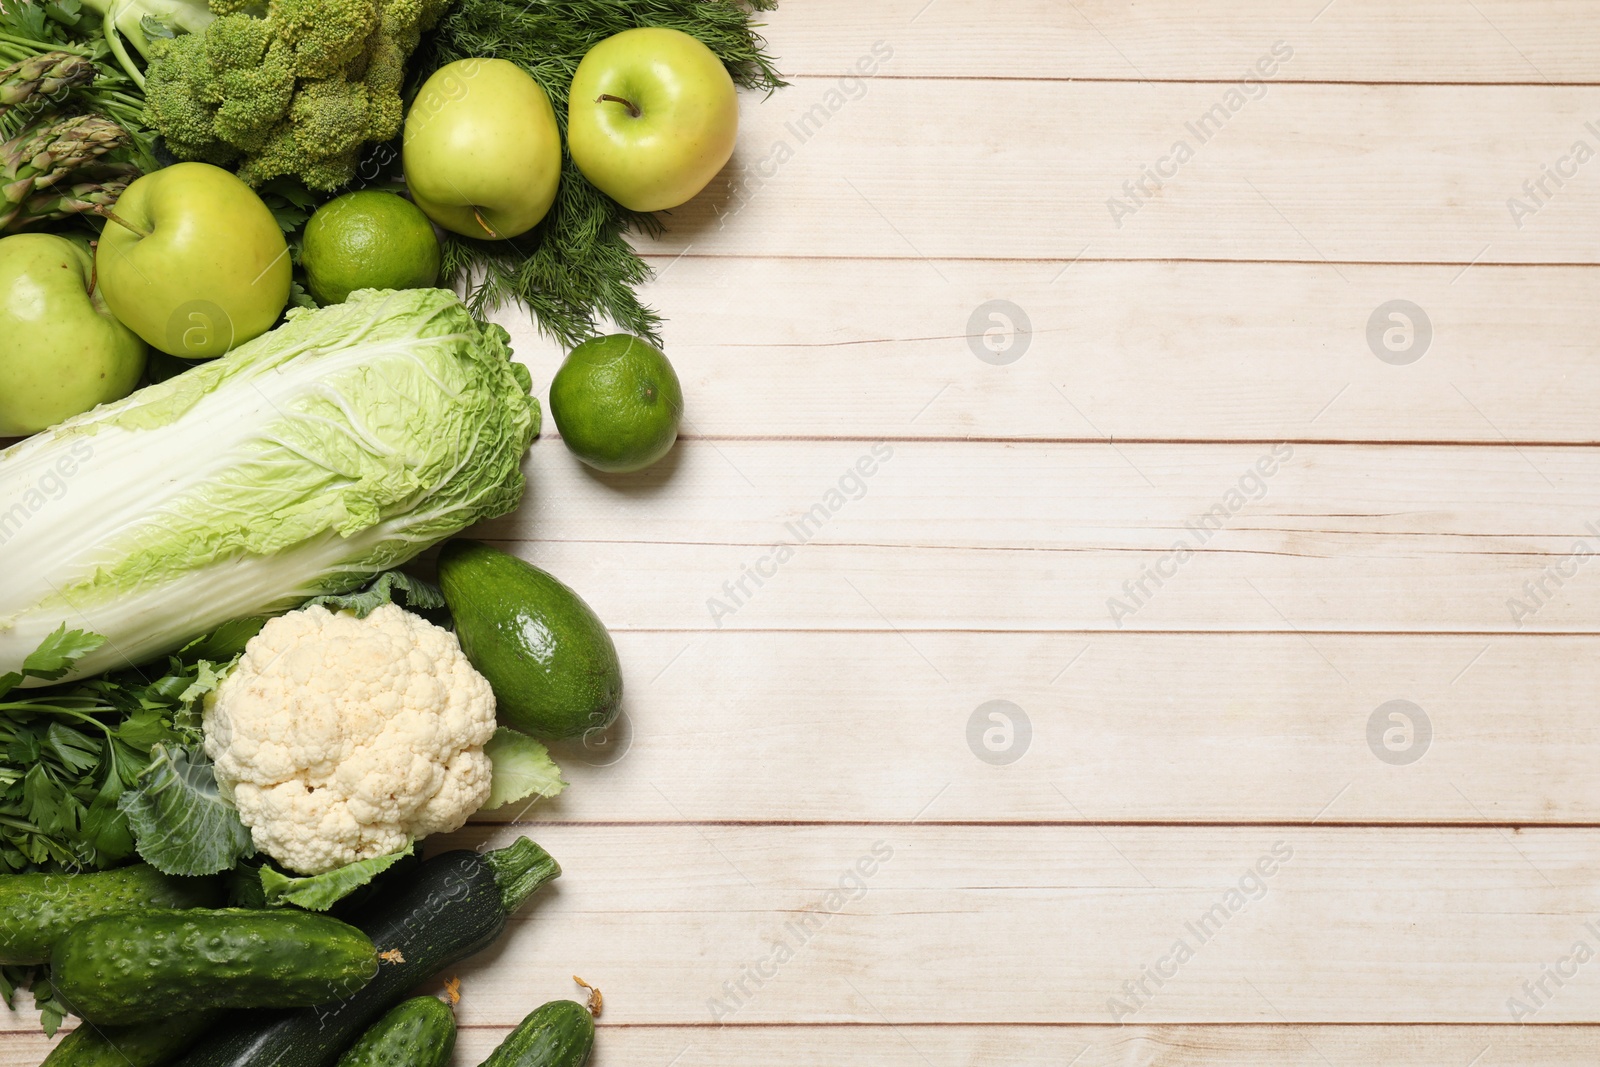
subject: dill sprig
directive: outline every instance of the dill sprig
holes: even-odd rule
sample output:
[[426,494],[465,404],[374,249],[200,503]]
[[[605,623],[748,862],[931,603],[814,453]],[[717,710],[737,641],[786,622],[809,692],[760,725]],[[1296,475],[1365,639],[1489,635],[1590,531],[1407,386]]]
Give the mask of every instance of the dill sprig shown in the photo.
[[[596,333],[599,319],[608,319],[622,330],[659,341],[660,315],[640,301],[636,289],[651,277],[651,270],[626,241],[628,233],[657,237],[663,228],[657,216],[627,210],[584,179],[564,148],[561,183],[551,213],[527,235],[506,241],[482,241],[449,234],[443,248],[443,275],[464,285],[468,305],[478,316],[516,302],[529,308],[542,331],[569,347]],[[462,58],[489,57],[510,60],[525,69],[549,95],[565,140],[569,85],[580,59],[594,44],[616,33],[642,26],[675,28],[698,38],[724,61],[737,85],[769,93],[784,84],[751,14],[776,7],[776,0],[628,0],[459,0],[413,58],[411,93],[437,68]]]

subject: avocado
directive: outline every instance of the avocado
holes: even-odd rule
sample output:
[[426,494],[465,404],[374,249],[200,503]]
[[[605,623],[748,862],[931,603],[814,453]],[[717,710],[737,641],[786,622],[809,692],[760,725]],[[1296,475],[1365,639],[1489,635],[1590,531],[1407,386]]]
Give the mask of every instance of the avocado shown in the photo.
[[539,568],[480,542],[458,539],[444,545],[438,561],[439,582],[455,622],[457,636],[467,658],[492,685],[500,723],[547,740],[574,738],[608,727],[620,712],[623,684],[615,645],[601,620],[572,589]]

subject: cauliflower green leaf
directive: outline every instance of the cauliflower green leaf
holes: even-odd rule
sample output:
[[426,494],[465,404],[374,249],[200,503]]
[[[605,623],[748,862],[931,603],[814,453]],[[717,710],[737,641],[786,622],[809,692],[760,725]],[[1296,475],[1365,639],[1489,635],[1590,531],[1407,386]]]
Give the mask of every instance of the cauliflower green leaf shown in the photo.
[[550,757],[546,746],[526,734],[501,726],[483,747],[492,764],[492,777],[489,797],[480,810],[492,810],[529,797],[544,799],[559,795],[567,786],[558,767]]
[[222,798],[211,762],[198,747],[158,745],[151,751],[151,761],[133,788],[122,795],[118,807],[125,814],[140,856],[156,869],[171,875],[207,875],[227,870],[255,852],[251,834],[241,821],[238,812]]
[[260,882],[265,906],[293,905],[311,911],[326,911],[339,901],[414,852],[414,844],[381,856],[354,862],[334,870],[311,876],[286,875],[269,864],[260,867]]
[[399,571],[389,571],[378,576],[372,583],[352,593],[328,595],[312,598],[304,606],[320,605],[331,611],[349,610],[358,618],[364,619],[378,608],[393,602],[420,614],[445,608],[445,601],[441,592],[432,584]]

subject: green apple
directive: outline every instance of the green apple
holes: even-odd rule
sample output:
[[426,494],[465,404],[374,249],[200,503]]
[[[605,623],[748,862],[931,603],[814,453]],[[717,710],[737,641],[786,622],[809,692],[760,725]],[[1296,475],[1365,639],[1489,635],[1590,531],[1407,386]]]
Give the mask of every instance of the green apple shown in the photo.
[[35,433],[100,404],[124,398],[133,390],[145,366],[147,347],[135,334],[111,315],[99,293],[91,291],[92,259],[84,246],[50,234],[22,234],[0,240],[0,438]]
[[569,93],[568,148],[576,165],[591,183],[628,209],[645,212],[674,208],[695,197],[728,162],[736,141],[739,105],[735,85],[720,59],[696,38],[675,29],[648,27],[624,31],[598,43],[581,59]]
[[542,220],[554,202],[562,164],[560,135],[550,98],[532,77],[512,62],[496,59],[465,59],[441,67],[421,87],[406,119],[403,141],[403,170],[413,201],[440,227],[478,239],[506,239],[522,234]]
[[105,225],[96,256],[99,284],[113,314],[152,346],[172,355],[193,359],[213,358],[271,329],[288,303],[292,266],[283,232],[267,207],[247,185],[225,169],[192,161],[154,171],[133,182],[117,201],[114,220]]

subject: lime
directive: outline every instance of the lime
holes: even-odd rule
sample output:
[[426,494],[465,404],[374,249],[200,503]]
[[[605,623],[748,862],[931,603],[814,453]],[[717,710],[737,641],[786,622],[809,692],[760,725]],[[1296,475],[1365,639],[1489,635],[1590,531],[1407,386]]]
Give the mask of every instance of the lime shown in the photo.
[[351,292],[365,288],[396,289],[431,287],[436,283],[440,266],[439,244],[431,222],[419,207],[397,194],[379,190],[361,190],[341,196],[319,207],[306,226],[301,256],[311,294],[323,305],[343,302]]
[[550,412],[567,447],[582,461],[602,471],[618,473],[640,470],[663,458],[675,442],[683,405],[680,383],[669,361],[659,349],[639,338],[624,333],[587,340],[571,351],[555,376],[550,387]]

